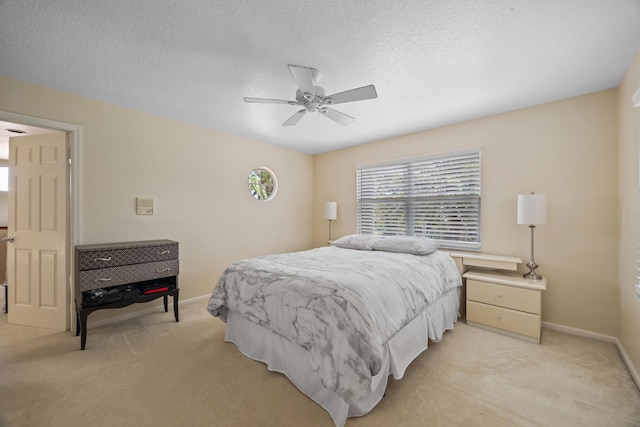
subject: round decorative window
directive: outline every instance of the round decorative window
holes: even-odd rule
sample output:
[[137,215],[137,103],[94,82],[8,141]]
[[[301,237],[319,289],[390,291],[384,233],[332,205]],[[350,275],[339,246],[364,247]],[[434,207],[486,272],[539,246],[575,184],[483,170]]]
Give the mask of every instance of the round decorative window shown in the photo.
[[248,186],[250,193],[255,199],[264,201],[271,200],[275,195],[277,191],[277,180],[275,174],[269,169],[265,167],[259,167],[254,169],[249,173],[248,180]]

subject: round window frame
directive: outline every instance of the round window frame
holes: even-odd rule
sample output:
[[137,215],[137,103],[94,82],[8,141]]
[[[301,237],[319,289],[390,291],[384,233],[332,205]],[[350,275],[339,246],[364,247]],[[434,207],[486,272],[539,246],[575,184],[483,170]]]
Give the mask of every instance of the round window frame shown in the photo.
[[[263,166],[252,168],[248,175],[247,182],[247,186],[250,194],[256,201],[269,201],[273,199],[277,193],[278,187],[278,182],[275,174],[270,168]],[[264,173],[268,174],[271,184],[266,184],[262,175]],[[260,172],[260,183],[255,183],[252,178]],[[270,185],[272,188],[269,194],[259,190],[266,188],[267,192]],[[266,194],[266,197],[262,197],[262,194]]]

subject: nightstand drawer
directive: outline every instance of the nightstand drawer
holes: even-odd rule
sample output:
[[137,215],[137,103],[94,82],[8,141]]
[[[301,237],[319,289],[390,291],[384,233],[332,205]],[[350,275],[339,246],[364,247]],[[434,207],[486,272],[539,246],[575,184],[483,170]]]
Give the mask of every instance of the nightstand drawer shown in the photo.
[[540,315],[541,313],[541,294],[539,291],[520,288],[483,282],[467,278],[466,283],[467,300],[470,300],[493,305]]
[[466,314],[467,321],[484,325],[539,339],[540,335],[541,321],[538,315],[517,311],[471,301],[467,301]]

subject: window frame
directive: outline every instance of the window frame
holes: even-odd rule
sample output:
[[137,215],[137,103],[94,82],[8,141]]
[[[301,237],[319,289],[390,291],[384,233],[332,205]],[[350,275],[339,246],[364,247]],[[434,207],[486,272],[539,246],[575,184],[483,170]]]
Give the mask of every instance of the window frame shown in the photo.
[[[358,166],[356,170],[356,217],[358,233],[388,236],[395,235],[424,236],[432,238],[438,242],[441,248],[476,251],[481,250],[481,148],[471,148],[467,149],[381,163]],[[381,214],[381,210],[388,211]]]

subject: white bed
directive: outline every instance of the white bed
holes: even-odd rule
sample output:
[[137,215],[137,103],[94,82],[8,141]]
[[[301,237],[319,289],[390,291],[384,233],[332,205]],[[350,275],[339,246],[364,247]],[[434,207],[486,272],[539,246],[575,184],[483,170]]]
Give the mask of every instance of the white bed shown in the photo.
[[371,411],[384,395],[389,374],[400,380],[410,362],[427,348],[429,340],[440,341],[445,330],[452,329],[458,317],[461,281],[455,262],[445,253],[429,250],[422,255],[416,255],[416,243],[423,244],[426,240],[410,240],[411,245],[381,246],[369,251],[377,239],[372,239],[362,246],[327,247],[292,253],[267,256],[238,261],[225,271],[214,288],[208,307],[211,314],[227,322],[225,339],[234,343],[244,355],[267,364],[270,370],[283,373],[305,394],[329,412],[336,426],[342,427],[348,417],[361,416]]

